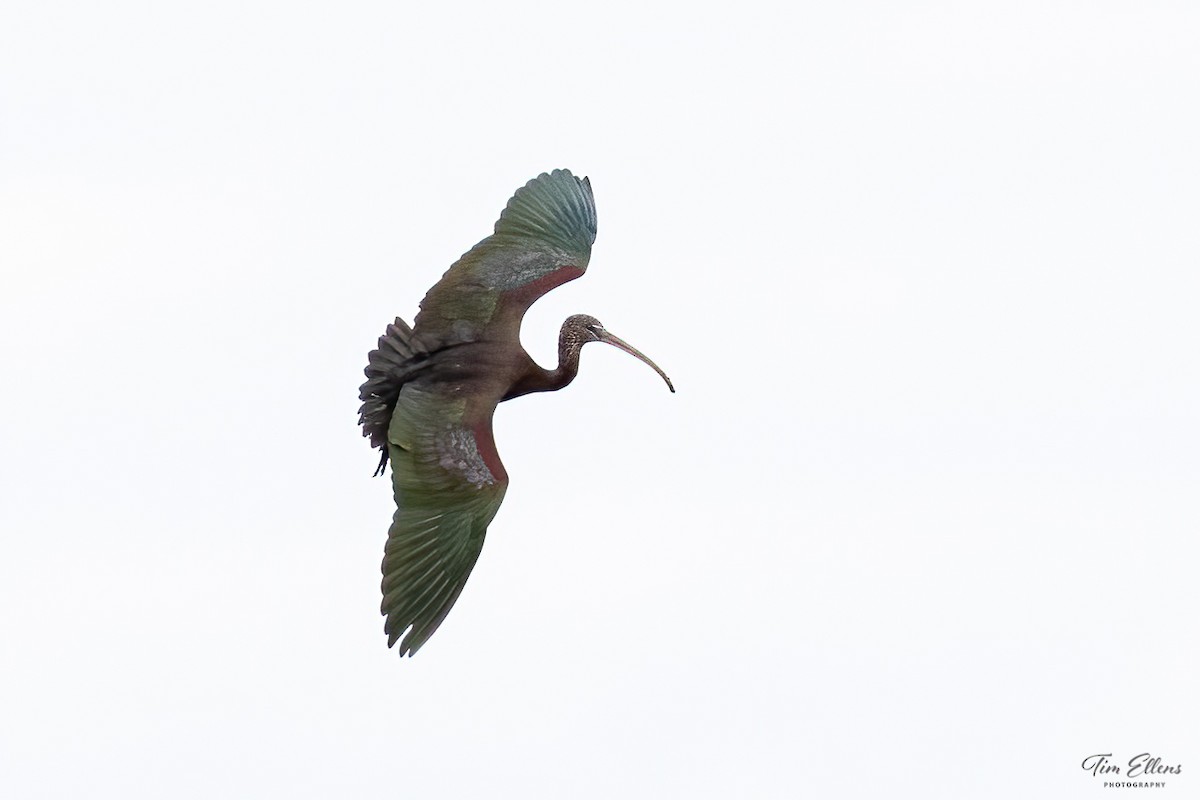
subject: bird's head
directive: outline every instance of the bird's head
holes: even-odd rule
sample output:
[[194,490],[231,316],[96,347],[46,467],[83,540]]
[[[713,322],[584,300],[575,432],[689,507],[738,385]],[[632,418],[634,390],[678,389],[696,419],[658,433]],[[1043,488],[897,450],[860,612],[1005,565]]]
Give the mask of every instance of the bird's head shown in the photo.
[[564,322],[559,340],[569,349],[581,348],[583,344],[595,341],[611,345],[641,360],[655,370],[666,382],[671,392],[675,391],[672,383],[668,376],[650,359],[638,350],[605,329],[602,323],[594,317],[584,314],[577,314],[570,317]]

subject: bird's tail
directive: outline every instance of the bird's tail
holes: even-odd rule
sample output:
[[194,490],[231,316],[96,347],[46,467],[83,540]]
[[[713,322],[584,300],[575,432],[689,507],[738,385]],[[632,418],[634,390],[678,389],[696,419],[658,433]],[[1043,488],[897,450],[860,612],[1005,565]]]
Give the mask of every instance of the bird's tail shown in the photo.
[[379,339],[377,348],[369,353],[367,366],[364,371],[367,379],[360,388],[360,420],[364,437],[369,437],[372,447],[380,448],[383,453],[375,475],[382,474],[388,460],[387,432],[402,386],[422,365],[429,355],[428,350],[414,335],[411,327],[398,316]]

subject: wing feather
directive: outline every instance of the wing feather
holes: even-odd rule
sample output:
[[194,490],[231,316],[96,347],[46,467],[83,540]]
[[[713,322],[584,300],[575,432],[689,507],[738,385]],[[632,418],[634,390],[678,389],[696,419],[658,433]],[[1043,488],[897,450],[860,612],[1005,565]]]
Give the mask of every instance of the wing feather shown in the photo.
[[[427,293],[413,326],[418,333],[452,343],[477,339],[502,308],[502,295],[523,289],[567,266],[577,267],[580,275],[587,267],[596,234],[596,213],[590,180],[575,177],[569,170],[560,169],[537,176],[514,194],[496,222],[494,232],[462,256]],[[522,295],[520,312],[540,296],[541,292]]]
[[[437,629],[458,598],[481,552],[486,530],[501,504],[507,485],[507,476],[492,474],[479,450],[492,447],[490,421],[496,402],[485,403],[472,410],[465,401],[414,383],[402,387],[387,436],[397,508],[389,533],[382,564],[381,605],[389,647],[401,639],[400,655],[414,654]],[[479,434],[488,437],[486,444],[477,440]]]

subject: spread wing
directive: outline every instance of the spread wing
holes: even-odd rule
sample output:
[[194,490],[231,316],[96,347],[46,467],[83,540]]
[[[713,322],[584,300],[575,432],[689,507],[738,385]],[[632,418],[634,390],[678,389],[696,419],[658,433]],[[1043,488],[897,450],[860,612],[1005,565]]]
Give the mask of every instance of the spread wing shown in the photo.
[[518,324],[527,307],[553,287],[584,274],[596,234],[596,213],[590,182],[562,169],[540,175],[515,192],[496,223],[494,233],[465,253],[427,294],[413,325],[417,333],[449,344],[478,340],[491,327],[514,321]]
[[503,500],[508,480],[493,443],[491,417],[499,398],[484,401],[459,399],[435,387],[407,384],[401,390],[387,435],[397,509],[388,536],[382,568],[383,612],[389,648],[406,632],[399,653],[413,655],[440,625],[456,601],[480,553],[487,528]]

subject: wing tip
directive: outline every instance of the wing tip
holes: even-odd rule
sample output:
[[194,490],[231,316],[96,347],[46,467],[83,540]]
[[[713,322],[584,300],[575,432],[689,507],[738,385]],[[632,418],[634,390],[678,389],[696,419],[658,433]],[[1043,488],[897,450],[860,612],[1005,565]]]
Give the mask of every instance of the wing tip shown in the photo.
[[420,638],[414,637],[417,625],[411,624],[402,629],[388,632],[388,649],[394,648],[398,641],[401,645],[397,651],[398,656],[402,658],[406,656],[411,658],[428,639],[428,635]]
[[589,177],[578,178],[567,168],[557,168],[538,175],[515,192],[502,212],[494,230],[495,234],[533,237],[581,254],[588,254],[595,239],[597,230],[595,204]]

